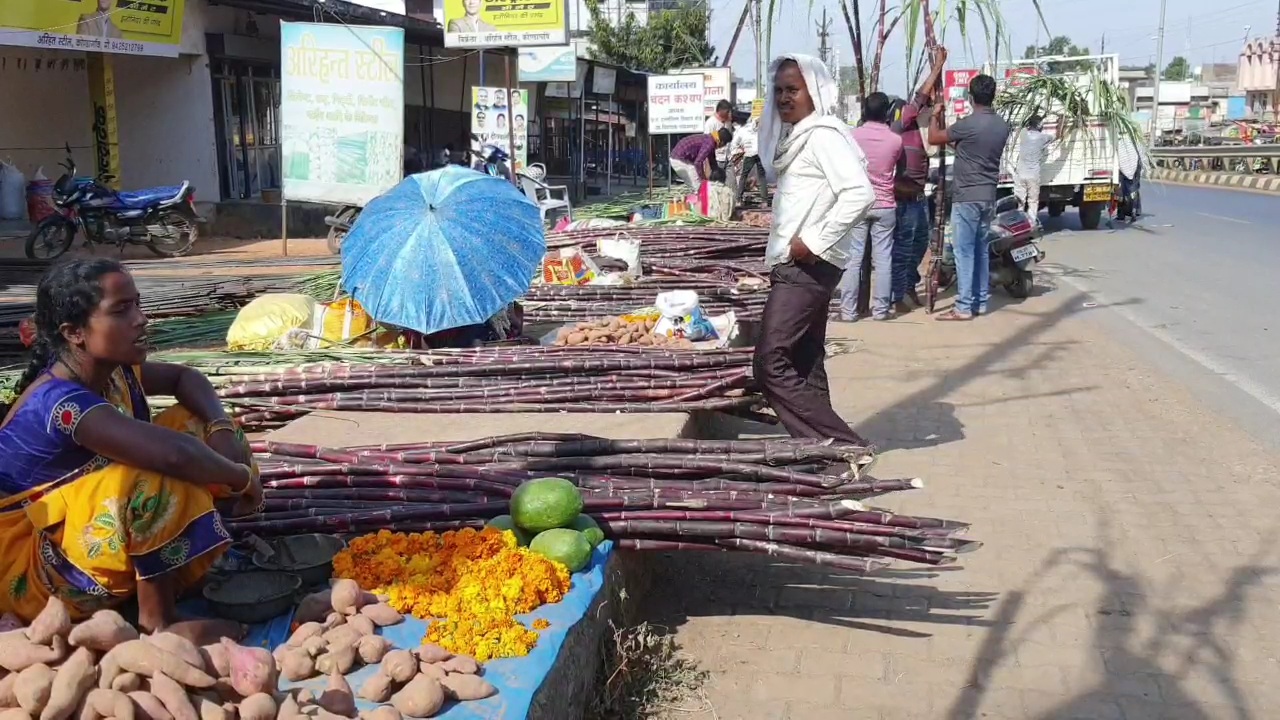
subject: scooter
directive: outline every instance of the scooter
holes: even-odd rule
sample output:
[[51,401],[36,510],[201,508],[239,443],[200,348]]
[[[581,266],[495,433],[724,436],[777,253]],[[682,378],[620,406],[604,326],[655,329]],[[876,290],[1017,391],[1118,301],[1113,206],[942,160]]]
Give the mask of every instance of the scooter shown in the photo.
[[[995,215],[985,239],[988,255],[990,284],[1002,286],[1011,297],[1022,299],[1029,296],[1034,286],[1032,267],[1045,259],[1045,252],[1037,245],[1037,227],[1015,197],[1010,195],[999,199],[996,204]],[[949,223],[944,232],[945,242],[942,260],[927,281],[934,284],[929,295],[935,298],[955,281],[956,271],[951,235],[952,229]]]
[[106,174],[96,178],[79,177],[70,146],[66,144],[66,160],[60,164],[65,171],[54,184],[53,195],[56,212],[37,223],[26,240],[25,253],[29,259],[53,260],[70,250],[78,231],[83,231],[86,245],[113,244],[122,249],[126,245],[142,245],[160,257],[175,257],[185,255],[198,239],[198,226],[202,221],[194,208],[194,190],[189,183],[120,193],[108,187],[115,177]]

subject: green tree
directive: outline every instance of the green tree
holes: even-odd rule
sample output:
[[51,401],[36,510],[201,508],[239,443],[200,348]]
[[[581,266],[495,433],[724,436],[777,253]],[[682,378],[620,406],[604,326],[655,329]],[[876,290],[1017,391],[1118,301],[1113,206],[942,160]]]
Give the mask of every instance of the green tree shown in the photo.
[[717,64],[716,52],[708,39],[708,16],[703,6],[695,5],[649,14],[648,24],[640,24],[631,12],[618,24],[610,23],[601,10],[599,0],[586,0],[591,19],[589,37],[591,42],[590,53],[592,58],[640,71],[663,73],[673,69],[713,65]]
[[[1068,36],[1056,36],[1051,38],[1048,44],[1038,47],[1034,45],[1028,45],[1023,54],[1023,58],[1033,58],[1057,56],[1082,56],[1090,54],[1088,48],[1075,45]],[[1046,68],[1049,73],[1053,74],[1071,72],[1080,72],[1088,70],[1092,63],[1085,61],[1076,62],[1066,61],[1047,62]]]
[[1164,80],[1173,81],[1180,81],[1189,80],[1191,73],[1188,61],[1182,56],[1175,56],[1168,64],[1164,70],[1162,76]]

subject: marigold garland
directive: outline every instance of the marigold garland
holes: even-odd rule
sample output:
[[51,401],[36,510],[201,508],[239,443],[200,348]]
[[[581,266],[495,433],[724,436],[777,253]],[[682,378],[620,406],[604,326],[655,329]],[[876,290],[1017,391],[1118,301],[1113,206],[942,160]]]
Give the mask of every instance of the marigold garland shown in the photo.
[[334,559],[334,576],[356,580],[362,588],[387,596],[389,604],[400,612],[431,621],[423,641],[436,643],[452,652],[470,655],[479,661],[528,655],[539,635],[515,620],[514,615],[530,612],[542,605],[561,601],[570,588],[570,574],[565,566],[518,546],[513,532],[488,528],[433,533],[394,533],[386,530],[353,539]]

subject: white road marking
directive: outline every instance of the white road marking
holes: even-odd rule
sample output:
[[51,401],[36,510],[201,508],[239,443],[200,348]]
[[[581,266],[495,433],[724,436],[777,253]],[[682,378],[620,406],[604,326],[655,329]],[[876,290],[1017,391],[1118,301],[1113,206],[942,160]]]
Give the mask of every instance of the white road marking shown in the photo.
[[1150,325],[1128,307],[1123,305],[1111,305],[1102,293],[1075,278],[1060,273],[1049,271],[1057,280],[1064,281],[1082,292],[1087,294],[1100,304],[1110,305],[1110,309],[1136,326],[1145,330],[1158,339],[1264,405],[1274,412],[1280,415],[1280,398],[1264,387],[1250,379],[1239,374],[1222,362],[1192,347],[1178,339],[1162,327]]
[[1241,219],[1224,216],[1196,211],[1197,214],[1208,218],[1242,224],[1252,224],[1250,221],[1242,220]]

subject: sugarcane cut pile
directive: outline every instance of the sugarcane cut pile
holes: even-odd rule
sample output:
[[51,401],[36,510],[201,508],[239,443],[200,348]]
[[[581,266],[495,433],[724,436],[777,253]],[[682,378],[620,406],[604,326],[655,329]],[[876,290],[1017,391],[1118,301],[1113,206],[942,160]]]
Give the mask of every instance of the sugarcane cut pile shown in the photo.
[[870,447],[791,439],[736,441],[672,439],[617,440],[577,434],[523,433],[464,442],[334,449],[280,442],[254,442],[265,490],[264,512],[228,521],[233,533],[272,536],[313,533],[434,532],[483,527],[488,521],[509,511],[511,497],[524,482],[550,477],[563,478],[581,490],[583,510],[618,547],[637,550],[746,551],[863,574],[876,571],[897,560],[936,566],[949,564],[981,544],[965,537],[969,525],[961,521],[898,514],[866,505],[872,496],[924,487],[920,478],[878,480],[869,474],[875,455]]

